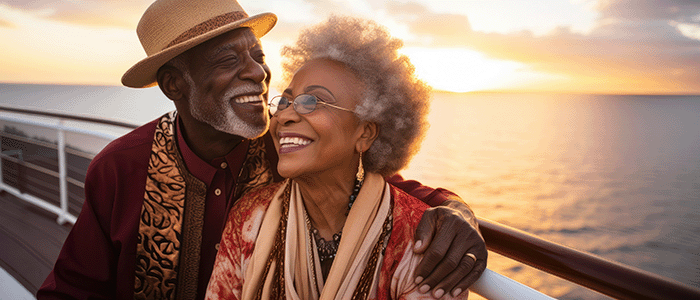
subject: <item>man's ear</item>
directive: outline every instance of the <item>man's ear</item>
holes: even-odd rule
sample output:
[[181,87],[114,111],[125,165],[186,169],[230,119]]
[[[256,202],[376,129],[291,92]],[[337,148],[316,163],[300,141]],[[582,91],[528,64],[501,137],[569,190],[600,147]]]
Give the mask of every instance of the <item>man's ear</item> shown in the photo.
[[370,122],[364,122],[360,129],[360,136],[356,144],[356,150],[359,152],[364,152],[368,150],[374,141],[378,137],[379,129],[376,123]]
[[157,75],[157,79],[158,85],[162,92],[171,100],[175,102],[182,100],[188,95],[189,87],[186,81],[184,80],[182,71],[173,66],[166,64],[159,69]]

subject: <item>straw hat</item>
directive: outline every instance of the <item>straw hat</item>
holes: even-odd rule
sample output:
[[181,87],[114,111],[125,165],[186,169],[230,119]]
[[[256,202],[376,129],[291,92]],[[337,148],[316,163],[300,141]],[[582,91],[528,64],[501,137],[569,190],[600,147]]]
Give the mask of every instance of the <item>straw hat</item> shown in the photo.
[[122,84],[129,87],[140,88],[153,86],[157,84],[156,79],[157,70],[164,64],[178,55],[214,37],[240,27],[249,27],[258,39],[265,34],[276,24],[277,18],[273,13],[264,13],[249,17],[236,0],[156,0],[144,13],[137,27],[137,34],[147,56],[129,69],[122,77]]

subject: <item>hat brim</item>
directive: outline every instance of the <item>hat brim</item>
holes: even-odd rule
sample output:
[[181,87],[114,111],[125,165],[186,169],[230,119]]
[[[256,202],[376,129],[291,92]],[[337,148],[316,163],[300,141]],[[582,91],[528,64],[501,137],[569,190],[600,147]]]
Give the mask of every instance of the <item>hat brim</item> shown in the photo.
[[157,81],[156,77],[158,69],[171,59],[200,44],[208,40],[227,32],[238,28],[249,27],[256,37],[260,38],[270,31],[276,23],[277,17],[272,13],[263,13],[230,23],[186,41],[165,49],[142,60],[137,63],[123,74],[121,81],[124,86],[136,88],[142,88],[151,87],[157,85]]

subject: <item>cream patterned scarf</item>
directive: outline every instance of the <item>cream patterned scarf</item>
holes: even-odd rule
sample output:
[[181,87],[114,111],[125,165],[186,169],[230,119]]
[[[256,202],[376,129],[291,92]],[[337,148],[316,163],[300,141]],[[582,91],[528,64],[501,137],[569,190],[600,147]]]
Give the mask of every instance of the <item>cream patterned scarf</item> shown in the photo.
[[[379,174],[367,173],[363,186],[347,218],[337,254],[325,283],[321,275],[320,262],[317,255],[314,239],[310,237],[307,217],[299,188],[293,181],[289,181],[278,190],[265,215],[250,262],[245,272],[242,299],[274,299],[282,296],[288,299],[340,299],[363,298],[374,295],[384,250],[391,230],[391,195],[389,186]],[[277,261],[279,257],[284,257],[283,261]]]

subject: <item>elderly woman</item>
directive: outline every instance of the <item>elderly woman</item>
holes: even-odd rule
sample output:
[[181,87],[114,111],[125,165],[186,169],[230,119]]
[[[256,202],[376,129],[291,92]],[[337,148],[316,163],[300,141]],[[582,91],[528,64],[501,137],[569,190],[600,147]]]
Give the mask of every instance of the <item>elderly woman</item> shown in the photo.
[[[413,252],[413,235],[427,205],[387,183],[383,177],[403,169],[417,150],[426,128],[426,114],[428,109],[429,87],[414,77],[412,66],[406,57],[397,54],[401,41],[391,38],[383,28],[372,22],[349,18],[334,17],[325,23],[304,32],[295,46],[284,50],[287,74],[296,71],[284,93],[270,100],[271,132],[279,157],[278,172],[289,180],[253,191],[239,200],[229,217],[207,292],[207,299],[410,299],[432,296],[423,294],[414,280],[416,267],[422,256]],[[467,291],[447,295],[466,299]]]

